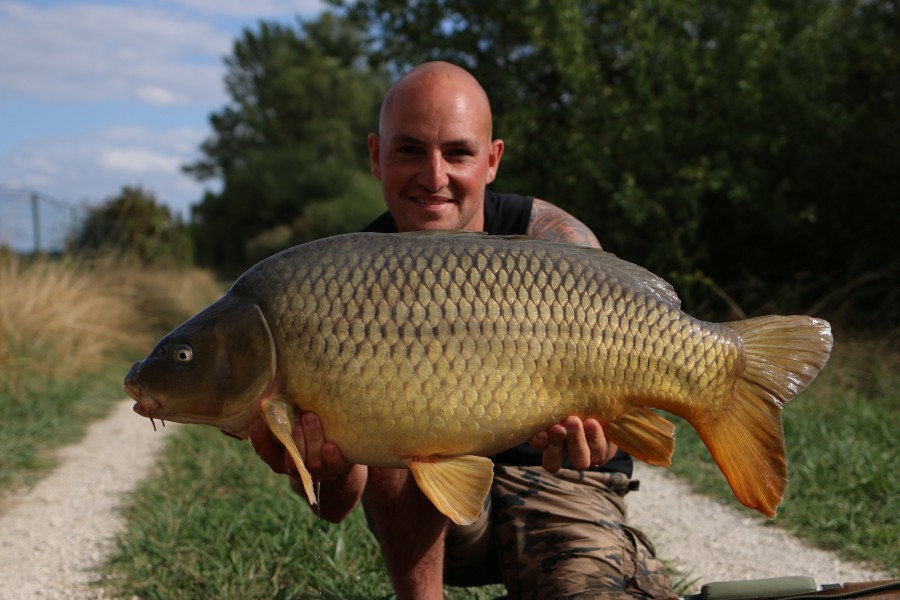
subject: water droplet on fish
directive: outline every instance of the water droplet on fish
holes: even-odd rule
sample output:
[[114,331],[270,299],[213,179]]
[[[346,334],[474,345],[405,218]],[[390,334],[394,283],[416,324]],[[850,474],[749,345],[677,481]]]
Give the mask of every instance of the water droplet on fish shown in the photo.
[[313,486],[315,498],[315,510],[317,518],[321,519],[321,503],[320,499],[321,483],[319,482],[314,482]]

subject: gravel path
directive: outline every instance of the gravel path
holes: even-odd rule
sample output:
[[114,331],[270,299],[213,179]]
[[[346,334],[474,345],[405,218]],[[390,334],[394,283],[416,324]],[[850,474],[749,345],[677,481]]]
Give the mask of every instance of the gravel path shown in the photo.
[[123,498],[150,470],[167,437],[176,429],[169,424],[155,433],[147,421],[133,414],[131,401],[118,403],[108,417],[91,425],[81,443],[61,449],[59,468],[24,494],[4,501],[5,512],[0,517],[0,600],[61,599],[76,600],[102,598],[96,588],[89,588],[88,583],[97,577],[90,571],[101,563],[111,547],[113,536],[125,526],[118,510]]
[[810,576],[819,584],[868,581],[888,578],[887,574],[863,565],[841,560],[832,553],[816,549],[745,511],[732,508],[705,496],[694,493],[688,485],[660,468],[636,462],[635,477],[641,480],[641,490],[628,496],[629,521],[647,533],[657,548],[657,552],[669,565],[685,575],[688,582],[695,581],[688,593],[697,593],[702,584],[711,582],[799,575]]
[[[83,600],[104,597],[87,584],[96,577],[92,570],[101,564],[123,522],[118,510],[123,498],[150,469],[165,440],[175,429],[171,425],[154,433],[145,420],[134,417],[130,402],[122,402],[103,420],[90,427],[82,443],[61,450],[59,467],[30,491],[2,502],[6,510],[0,517],[0,600],[60,599]],[[698,591],[701,582],[794,575],[810,575],[819,583],[875,580],[887,575],[838,560],[835,556],[806,546],[787,534],[707,498],[692,493],[685,484],[658,469],[639,464],[637,475],[642,481],[642,491],[629,496],[630,520],[651,535],[662,558],[697,582],[691,592]]]

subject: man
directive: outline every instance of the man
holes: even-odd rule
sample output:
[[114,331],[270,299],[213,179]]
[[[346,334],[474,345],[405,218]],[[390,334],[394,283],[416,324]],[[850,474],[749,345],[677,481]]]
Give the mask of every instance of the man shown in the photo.
[[[630,487],[631,459],[606,440],[599,422],[570,416],[525,444],[495,457],[495,480],[486,509],[475,524],[463,528],[450,523],[419,490],[409,471],[346,464],[313,413],[299,415],[293,436],[314,479],[321,483],[319,515],[329,521],[340,522],[362,499],[369,525],[379,542],[398,598],[441,599],[443,584],[470,585],[504,582],[512,598],[607,597],[671,597],[670,580],[640,533],[624,525],[624,495]],[[388,211],[366,229],[373,231],[398,232],[428,229],[461,229],[494,233],[516,233],[600,248],[600,244],[588,228],[566,212],[543,200],[488,192],[485,187],[495,179],[504,148],[503,140],[493,139],[490,105],[483,89],[467,71],[447,63],[426,63],[410,71],[391,88],[383,103],[378,134],[368,136],[372,174],[380,180]],[[302,495],[292,463],[259,420],[251,426],[250,438],[259,455],[277,472],[291,474],[293,487]]]

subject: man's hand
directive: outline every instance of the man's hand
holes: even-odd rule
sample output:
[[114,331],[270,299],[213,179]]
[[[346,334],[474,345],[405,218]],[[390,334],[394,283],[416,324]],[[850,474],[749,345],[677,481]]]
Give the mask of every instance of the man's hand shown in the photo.
[[[294,411],[295,424],[292,433],[292,437],[314,482],[320,483],[318,503],[315,507],[317,516],[335,524],[345,519],[359,502],[366,484],[368,471],[365,466],[346,462],[336,444],[325,441],[322,423],[314,413],[301,413]],[[261,418],[257,417],[250,423],[249,436],[252,446],[261,459],[276,473],[288,475],[291,479],[291,487],[300,497],[307,499],[297,469],[287,451],[271,434]]]
[[[322,423],[314,413],[295,413],[295,425],[292,432],[293,439],[313,480],[317,482],[331,481],[345,476],[354,465],[345,462],[339,449],[334,443],[325,441]],[[299,481],[299,473],[290,456],[283,446],[272,436],[262,418],[257,416],[251,423],[249,429],[249,439],[255,451],[260,457],[274,472],[287,475]]]
[[544,450],[543,465],[548,472],[555,473],[560,469],[566,456],[574,469],[583,470],[593,466],[599,466],[611,460],[617,451],[617,446],[607,440],[599,422],[594,419],[583,420],[576,416],[569,416],[559,423],[552,426],[547,430],[535,434],[528,443],[533,447]]

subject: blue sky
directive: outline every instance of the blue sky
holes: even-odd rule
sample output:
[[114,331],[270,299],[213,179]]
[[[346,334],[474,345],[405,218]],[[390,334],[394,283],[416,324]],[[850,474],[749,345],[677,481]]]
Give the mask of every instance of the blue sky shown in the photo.
[[199,158],[198,146],[211,134],[207,116],[225,105],[223,60],[244,27],[253,27],[262,19],[294,23],[297,17],[315,18],[324,7],[319,0],[9,0],[0,0],[0,190],[36,190],[68,203],[97,203],[118,193],[124,185],[140,185],[185,217],[211,183],[201,184],[180,172],[180,166]]

